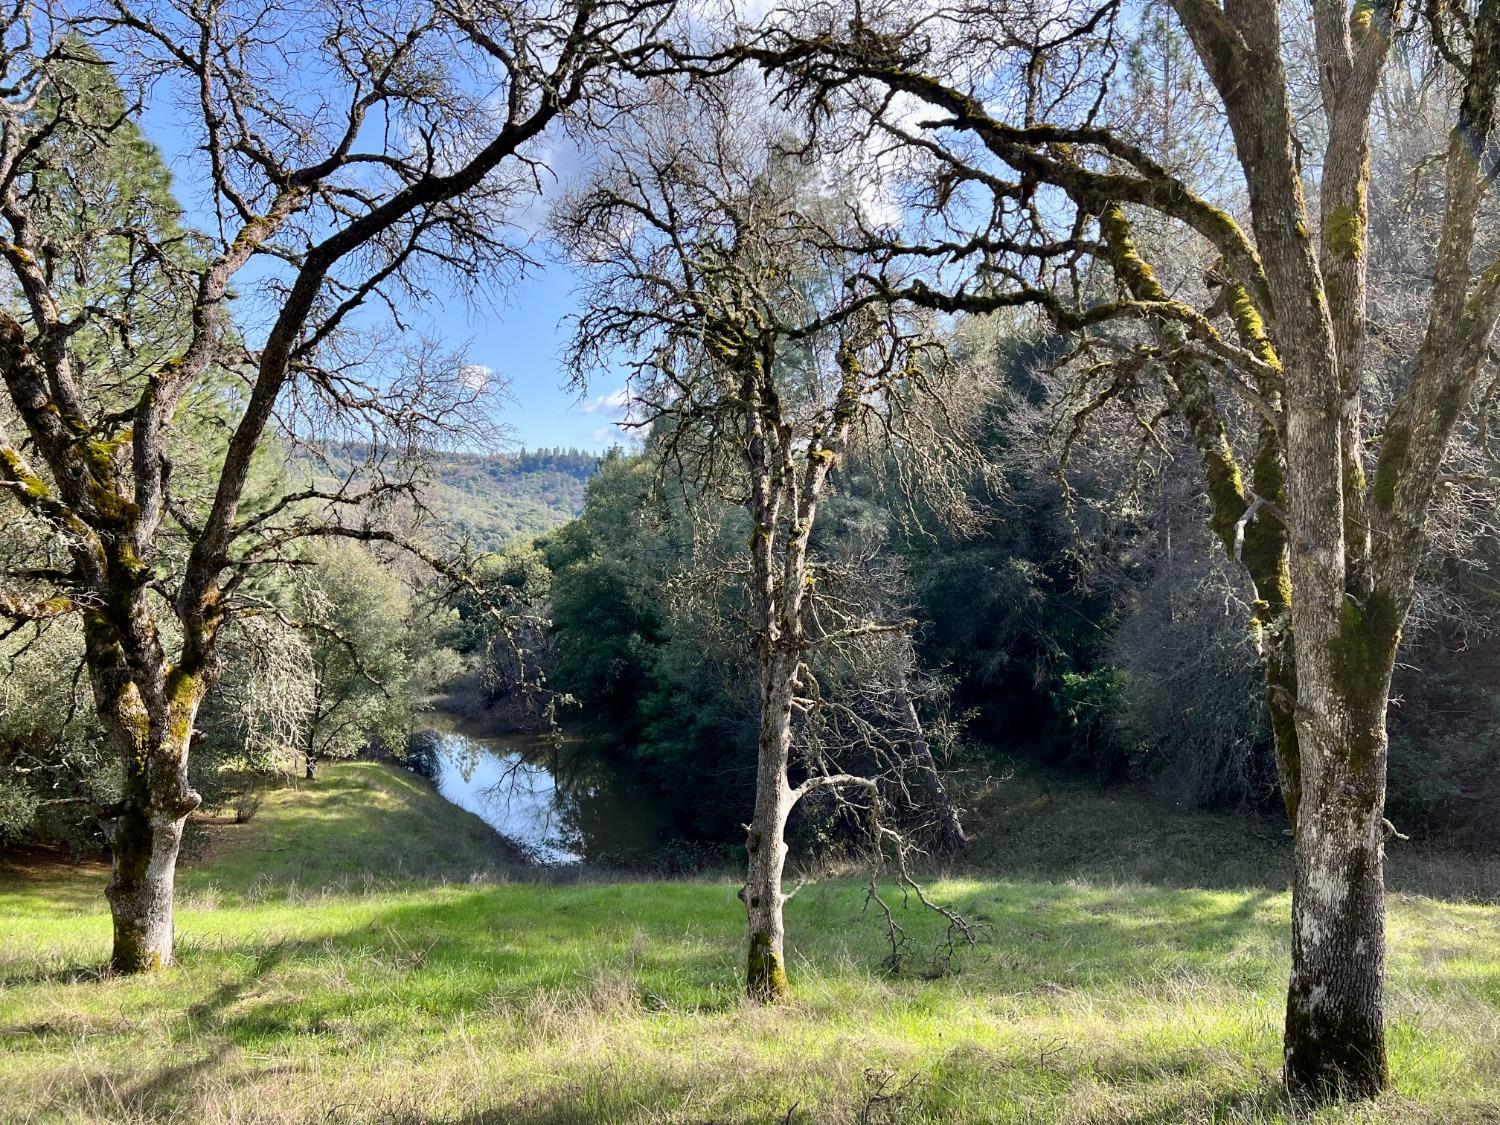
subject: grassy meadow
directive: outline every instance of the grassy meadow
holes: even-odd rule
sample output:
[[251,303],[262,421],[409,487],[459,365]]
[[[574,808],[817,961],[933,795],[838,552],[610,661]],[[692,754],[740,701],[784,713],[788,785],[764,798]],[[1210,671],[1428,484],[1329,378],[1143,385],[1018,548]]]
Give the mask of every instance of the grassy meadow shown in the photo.
[[[929,893],[985,926],[989,940],[944,960],[941,921],[914,908],[897,912],[911,937],[901,971],[885,972],[886,937],[857,877],[826,876],[807,883],[787,907],[794,1002],[764,1011],[740,1001],[743,913],[732,877],[635,883],[586,873],[545,877],[520,867],[479,820],[444,803],[418,777],[359,762],[272,793],[251,823],[203,828],[179,881],[179,966],[152,980],[101,976],[109,944],[103,866],[16,861],[0,872],[0,1120],[30,1121],[761,1122],[1225,1122],[1301,1120],[1281,1099],[1277,1070],[1287,946],[1286,838],[1230,817],[1184,816],[1120,795],[1024,776],[994,787],[975,822],[992,825],[960,869],[932,876]],[[1389,1019],[1395,1091],[1372,1105],[1321,1110],[1314,1121],[1500,1122],[1500,902],[1493,869],[1401,852],[1393,858]]]

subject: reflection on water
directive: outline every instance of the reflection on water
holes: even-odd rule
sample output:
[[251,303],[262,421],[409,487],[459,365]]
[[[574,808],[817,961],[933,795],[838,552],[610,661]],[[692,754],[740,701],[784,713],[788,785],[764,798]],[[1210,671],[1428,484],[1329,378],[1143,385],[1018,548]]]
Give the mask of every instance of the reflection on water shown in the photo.
[[482,736],[454,720],[436,732],[436,787],[447,800],[477,815],[540,862],[554,864],[621,862],[646,860],[659,850],[666,819],[659,805],[642,786],[586,752],[575,742],[528,735]]

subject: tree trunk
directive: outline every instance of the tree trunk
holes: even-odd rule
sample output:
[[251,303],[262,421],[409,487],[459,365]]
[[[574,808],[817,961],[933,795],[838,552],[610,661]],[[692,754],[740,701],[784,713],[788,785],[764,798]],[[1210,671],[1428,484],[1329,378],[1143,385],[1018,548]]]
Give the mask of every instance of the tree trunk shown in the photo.
[[314,756],[310,754],[305,754],[305,780],[310,781],[316,780],[316,760]]
[[113,917],[112,969],[124,973],[151,972],[174,962],[173,908],[176,865],[185,822],[202,801],[188,781],[188,756],[196,713],[204,692],[204,680],[175,670],[163,675],[149,694],[156,706],[148,708],[119,646],[101,619],[92,618],[84,626],[96,711],[120,754],[123,770],[122,796],[116,805],[100,813],[100,823],[112,851],[113,871],[106,893]]
[[113,859],[113,874],[106,891],[113,918],[112,970],[122,973],[151,972],[174,963],[174,929],[173,918],[175,871],[186,815],[155,814],[145,808],[127,808],[108,831]]
[[1292,1095],[1317,1101],[1376,1096],[1387,1084],[1388,1072],[1383,1030],[1384,934],[1383,842],[1387,755],[1386,717],[1389,688],[1401,617],[1387,593],[1376,589],[1360,601],[1347,594],[1330,642],[1315,647],[1298,644],[1301,797],[1296,834],[1291,967],[1284,1044],[1285,1082]]
[[789,998],[790,990],[784,955],[784,904],[787,899],[781,888],[787,849],[784,833],[792,802],[791,792],[784,775],[778,781],[760,787],[754,816],[747,839],[748,869],[746,885],[741,893],[746,905],[748,922],[747,995],[754,1001],[766,1003]]
[[1317,1100],[1373,1097],[1385,1087],[1388,1075],[1383,1030],[1384,935],[1382,819],[1377,806],[1367,800],[1334,813],[1315,800],[1303,800],[1299,843],[1293,894],[1293,943],[1284,1043],[1285,1082],[1292,1095]]
[[740,893],[746,907],[748,924],[747,995],[756,1002],[772,1002],[790,997],[790,989],[784,960],[784,896],[782,884],[786,854],[785,829],[795,799],[788,780],[792,684],[797,664],[773,657],[763,671],[764,682],[758,756],[755,811],[747,835],[748,870],[746,884]]
[[1293,1094],[1317,1099],[1370,1097],[1386,1086],[1387,1066],[1383,1032],[1384,930],[1383,873],[1383,800],[1385,761],[1381,759],[1328,772],[1315,793],[1305,789],[1300,811],[1293,903],[1292,963],[1287,1006],[1284,1061],[1286,1085]]

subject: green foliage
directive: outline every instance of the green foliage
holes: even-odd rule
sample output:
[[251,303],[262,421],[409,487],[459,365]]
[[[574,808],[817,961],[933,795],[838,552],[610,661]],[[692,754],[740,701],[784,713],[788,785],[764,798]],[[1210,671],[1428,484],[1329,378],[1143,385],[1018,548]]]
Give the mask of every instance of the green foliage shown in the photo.
[[[585,487],[599,460],[599,455],[574,449],[542,448],[513,455],[443,454],[436,459],[422,496],[443,536],[467,542],[475,550],[493,552],[530,541],[581,513]],[[304,459],[299,468],[315,476],[330,472],[344,475],[357,466],[364,450],[357,446],[334,446],[319,451],[327,466]]]
[[297,573],[291,600],[310,650],[311,705],[304,721],[302,751],[312,761],[352,758],[370,746],[404,747],[420,687],[415,675],[418,632],[414,629],[409,594],[401,580],[359,544],[339,543],[323,545],[311,555],[312,566]]
[[265,612],[232,617],[223,639],[224,671],[202,707],[190,767],[208,808],[228,808],[248,786],[258,785],[298,764],[350,758],[375,747],[398,752],[404,747],[419,702],[435,680],[452,671],[430,621],[414,609],[411,594],[398,575],[360,544],[336,542],[309,550],[293,572],[261,583],[255,594],[269,605]]
[[1112,668],[1100,667],[1085,673],[1063,672],[1058,678],[1057,688],[1054,693],[1054,705],[1063,719],[1068,723],[1075,741],[1089,747],[1100,737],[1108,737],[1110,720],[1118,704],[1121,687],[1117,672]]
[[[679,488],[655,461],[655,445],[639,457],[608,457],[590,482],[582,516],[537,542],[551,572],[552,685],[579,703],[563,720],[590,733],[603,752],[622,757],[655,781],[677,808],[680,827],[698,837],[734,842],[751,801],[757,701],[752,661],[738,624],[743,619],[734,567],[723,564],[751,533],[743,510],[696,501],[697,539]],[[1089,548],[1075,541],[1056,482],[1036,468],[1017,468],[1002,495],[976,480],[974,499],[992,516],[977,534],[904,534],[910,502],[893,490],[885,467],[854,458],[838,471],[812,543],[815,558],[835,557],[842,551],[888,551],[892,537],[916,583],[925,664],[956,675],[955,710],[974,715],[974,733],[1003,747],[1110,776],[1123,772],[1125,752],[1115,730],[1121,687],[1108,659],[1108,641],[1121,604],[1118,575],[1128,571],[1128,539]],[[1014,340],[997,356],[1010,375],[1009,393],[1023,399],[1035,391],[1028,372],[1050,345]],[[989,442],[997,459],[1018,439],[998,403]],[[823,810],[808,802],[795,830],[827,840]]]
[[25,631],[0,642],[0,773],[0,842],[46,842],[78,851],[93,850],[103,840],[83,797],[108,800],[118,789],[118,767],[106,750],[92,712],[92,700],[86,676],[76,676],[82,656],[82,639],[72,622],[66,619],[35,634]]
[[467,653],[478,652],[492,644],[495,625],[493,613],[498,610],[520,617],[544,611],[551,595],[552,575],[545,555],[537,544],[523,544],[481,557],[470,576],[477,589],[458,589],[452,600],[455,617],[444,632],[455,648]]
[[[986,450],[1006,471],[1001,485],[975,482],[972,500],[989,517],[975,534],[907,534],[901,497],[888,493],[877,466],[854,460],[842,467],[820,523],[819,547],[890,532],[916,585],[922,663],[953,677],[952,704],[983,751],[1061,765],[1108,783],[1143,780],[1175,803],[1273,812],[1278,806],[1263,683],[1252,644],[1242,576],[1212,535],[1196,457],[1188,446],[1155,487],[1159,509],[1151,512],[1122,484],[1116,447],[1077,451],[1066,498],[1026,414],[1056,409],[1035,372],[1057,354],[1058,340],[1000,336],[992,357],[1004,372],[1004,402],[997,402]],[[685,583],[704,582],[715,552],[695,549],[682,502],[655,485],[660,468],[650,445],[643,456],[607,458],[590,484],[581,517],[537,541],[547,575],[528,553],[506,561],[516,585],[548,591],[554,687],[578,700],[563,721],[589,731],[601,751],[633,764],[667,793],[685,833],[733,843],[748,804],[754,709],[753,678],[734,636],[739,606],[721,593],[711,613],[701,599],[679,597]],[[1494,739],[1489,726],[1468,720],[1485,691],[1478,664],[1453,658],[1441,687],[1418,672],[1397,673],[1398,696],[1437,700],[1418,723],[1396,708],[1391,727],[1404,744],[1425,748],[1392,765],[1390,800],[1408,826],[1437,831],[1445,821],[1471,839],[1488,831],[1482,808]],[[747,533],[739,510],[721,509],[706,518],[726,544]],[[1479,608],[1490,598],[1470,580],[1464,602]],[[1442,581],[1456,592],[1464,582],[1450,575]]]
[[[693,535],[683,508],[657,493],[654,468],[648,458],[613,455],[605,459],[590,484],[581,518],[537,542],[553,574],[551,590],[551,643],[557,660],[551,682],[579,702],[579,709],[563,716],[581,725],[601,750],[631,762],[670,799],[682,827],[697,837],[715,840],[732,838],[748,804],[755,744],[753,698],[746,696],[750,658],[711,608],[673,596],[673,583],[694,572]],[[724,512],[728,535],[746,534],[742,512]]]
[[589,487],[582,516],[537,544],[553,573],[551,611],[557,666],[554,676],[558,686],[586,703],[580,719],[590,730],[615,732],[615,737],[626,741],[640,731],[639,703],[646,691],[657,651],[665,639],[665,607],[659,598],[671,565],[671,554],[650,509],[651,468],[644,460],[614,456],[605,460]]
[[[1102,689],[1114,680],[1107,646],[1124,608],[1121,594],[1138,575],[1131,522],[1114,516],[1088,492],[1089,482],[1074,473],[1074,503],[1098,513],[1087,537],[1075,523],[1050,465],[1033,454],[1024,420],[1029,404],[1041,402],[1045,393],[1032,374],[1054,352],[1058,342],[1017,336],[1003,341],[992,360],[1001,367],[1009,401],[996,404],[986,441],[986,455],[1007,469],[1000,487],[976,481],[974,502],[987,518],[976,534],[913,537],[908,547],[921,601],[923,655],[930,666],[948,669],[956,676],[955,710],[972,716],[971,733],[1004,751],[1109,777],[1122,771],[1124,752],[1112,735],[1112,709],[1119,697]],[[1080,690],[1096,705],[1085,712]]]
[[87,373],[89,394],[105,409],[118,407],[138,393],[144,373],[177,353],[190,329],[184,297],[192,283],[184,269],[199,260],[204,241],[181,224],[181,210],[173,194],[172,176],[159,150],[130,118],[128,100],[111,71],[84,41],[71,43],[72,62],[58,68],[36,111],[40,120],[51,119],[53,107],[64,97],[75,103],[71,119],[90,122],[87,128],[69,123],[46,136],[34,162],[36,170],[24,185],[29,207],[57,259],[51,264],[65,319],[88,307],[96,313],[68,343],[75,362]]

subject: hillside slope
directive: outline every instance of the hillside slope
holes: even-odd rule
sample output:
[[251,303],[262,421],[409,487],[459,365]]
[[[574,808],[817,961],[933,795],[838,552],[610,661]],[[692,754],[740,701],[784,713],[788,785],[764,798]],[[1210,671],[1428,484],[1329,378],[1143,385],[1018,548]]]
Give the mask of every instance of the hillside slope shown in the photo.
[[[990,941],[944,961],[941,926],[915,909],[897,910],[910,938],[901,972],[884,973],[885,935],[855,878],[808,884],[787,908],[796,1001],[771,1011],[745,1007],[739,995],[743,914],[731,879],[659,883],[524,881],[491,837],[409,775],[363,763],[329,767],[323,780],[277,792],[250,826],[210,830],[208,848],[182,875],[181,966],[156,979],[97,979],[108,936],[100,869],[12,869],[0,881],[0,1119],[38,1120],[644,1122],[1146,1122],[1286,1120],[1277,1081],[1288,902],[1284,891],[1207,870],[1201,887],[1177,885],[1193,865],[1232,859],[1232,822],[1188,821],[1190,836],[1162,835],[1167,820],[1115,796],[1106,808],[1084,789],[1023,781],[1000,791],[1014,822],[1053,834],[1029,851],[1010,830],[976,847],[996,867],[1013,851],[1016,874],[959,874],[932,882],[931,892],[987,928]],[[1398,894],[1391,909],[1391,1048],[1397,1091],[1370,1109],[1329,1109],[1315,1121],[1500,1121],[1500,909]],[[1158,883],[1077,878],[1133,832],[1131,854],[1177,852]],[[1279,846],[1270,834],[1249,850],[1273,861]],[[1075,846],[1048,876],[1045,852]]]
[[597,455],[582,452],[544,449],[511,456],[448,454],[438,465],[436,482],[427,494],[427,501],[447,532],[465,538],[484,551],[535,538],[582,513],[586,485],[598,461]]
[[[491,551],[532,539],[578,516],[582,512],[586,486],[599,461],[599,455],[583,451],[546,448],[511,454],[446,453],[432,465],[432,477],[421,496],[444,536],[468,541],[476,550]],[[364,457],[363,447],[335,445],[321,450],[322,464],[303,452],[296,463],[311,479],[325,483],[348,476]]]

